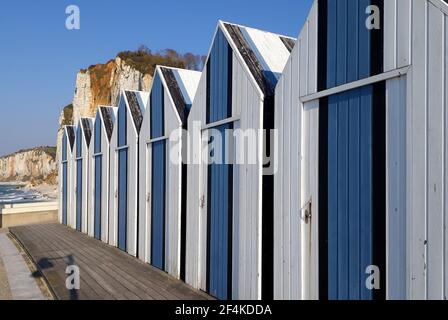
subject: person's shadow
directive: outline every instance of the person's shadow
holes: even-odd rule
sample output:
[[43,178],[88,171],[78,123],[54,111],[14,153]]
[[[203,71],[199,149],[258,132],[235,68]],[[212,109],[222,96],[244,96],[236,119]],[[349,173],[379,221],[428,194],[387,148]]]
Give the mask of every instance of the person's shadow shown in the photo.
[[[37,271],[33,272],[32,275],[35,278],[39,278],[43,277],[42,271],[54,267],[54,265],[51,261],[59,260],[63,260],[66,264],[67,266],[71,266],[75,265],[75,261],[73,255],[72,256],[71,254],[64,257],[56,258],[42,258],[38,261],[37,266],[38,266]],[[78,290],[74,289],[67,289],[69,293],[70,297],[70,300],[79,300]]]

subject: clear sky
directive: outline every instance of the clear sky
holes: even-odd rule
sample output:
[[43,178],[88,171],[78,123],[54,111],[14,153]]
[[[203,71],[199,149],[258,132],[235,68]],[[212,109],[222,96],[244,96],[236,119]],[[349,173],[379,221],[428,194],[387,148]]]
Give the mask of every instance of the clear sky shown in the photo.
[[[296,37],[308,13],[312,0],[176,0],[169,1],[152,0],[38,0],[1,1],[0,11],[0,156],[20,149],[43,145],[55,145],[59,114],[62,108],[72,102],[77,70],[98,63],[104,63],[123,50],[134,50],[143,44],[153,50],[171,48],[183,53],[207,54],[218,19]],[[65,26],[67,6],[73,4],[80,8],[81,30],[67,30]]]

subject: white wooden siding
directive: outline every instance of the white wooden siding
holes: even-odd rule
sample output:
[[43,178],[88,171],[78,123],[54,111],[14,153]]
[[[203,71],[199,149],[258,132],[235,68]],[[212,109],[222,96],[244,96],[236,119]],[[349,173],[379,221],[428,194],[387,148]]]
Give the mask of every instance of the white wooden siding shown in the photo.
[[386,183],[386,241],[387,245],[386,252],[387,277],[386,281],[387,291],[387,299],[394,300],[406,299],[406,196],[406,114],[407,92],[406,83],[407,79],[404,75],[403,77],[389,80],[386,83]]
[[410,91],[408,106],[409,113],[407,145],[411,147],[408,153],[408,190],[407,194],[409,222],[408,247],[409,270],[408,279],[408,297],[414,299],[446,299],[448,289],[447,285],[446,264],[447,258],[446,227],[447,209],[446,205],[447,197],[446,191],[447,183],[446,167],[447,163],[446,124],[446,91],[447,25],[447,5],[437,0],[423,1],[414,0],[412,15],[412,47],[413,63],[409,78],[408,87]]
[[[318,278],[318,265],[317,256],[318,242],[317,231],[318,201],[317,188],[318,160],[317,156],[318,148],[318,109],[315,101],[304,106],[300,101],[300,96],[312,94],[317,92],[317,17],[318,9],[316,1],[311,9],[310,14],[300,34],[286,66],[277,86],[275,99],[275,127],[279,136],[277,165],[278,169],[274,177],[274,299],[304,299],[317,298]],[[301,219],[301,209],[308,201],[312,201],[312,219],[310,224],[305,224]]]
[[407,66],[411,64],[411,24],[412,0],[388,0],[384,2],[384,70],[385,72]]
[[200,165],[202,157],[201,136],[193,136],[195,125],[197,128],[197,123],[206,124],[206,95],[207,91],[206,86],[206,70],[204,68],[188,119],[188,127],[190,135],[188,142],[188,157],[189,163],[187,171],[188,180],[187,197],[187,224],[186,229],[187,233],[186,246],[186,282],[195,288],[205,290],[206,285],[205,281],[206,263],[206,250],[205,246],[206,238],[203,237],[203,230],[206,225],[206,211],[200,202],[206,201],[207,193],[201,193],[202,178]]

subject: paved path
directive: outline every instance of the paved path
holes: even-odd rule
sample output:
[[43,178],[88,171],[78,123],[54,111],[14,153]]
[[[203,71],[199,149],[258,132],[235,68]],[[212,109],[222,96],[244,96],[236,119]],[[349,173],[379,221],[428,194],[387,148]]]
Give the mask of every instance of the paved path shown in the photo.
[[8,237],[6,233],[0,233],[0,295],[0,299],[29,300],[41,300],[45,299],[36,283],[35,279],[31,273],[22,256],[15,246]]
[[[54,294],[59,299],[69,300],[105,299],[110,300],[119,299],[127,300],[188,300],[211,299],[205,293],[192,289],[184,283],[153,267],[117,249],[60,224],[41,224],[37,225],[10,228],[10,231],[23,246],[30,255],[46,279]],[[80,273],[80,290],[68,290],[65,285],[67,277],[66,268],[72,265],[78,266]]]

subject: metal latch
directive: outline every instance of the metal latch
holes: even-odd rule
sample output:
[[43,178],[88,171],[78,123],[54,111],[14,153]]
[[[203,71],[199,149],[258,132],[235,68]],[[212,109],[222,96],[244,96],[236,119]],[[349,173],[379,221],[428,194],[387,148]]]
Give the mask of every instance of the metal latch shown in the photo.
[[146,202],[150,203],[148,202],[150,202],[151,194],[149,193],[147,193],[146,200]]
[[202,195],[200,199],[200,207],[202,210],[205,206],[205,195]]
[[301,219],[304,220],[305,224],[307,224],[311,221],[312,215],[312,200],[310,199],[301,210]]

